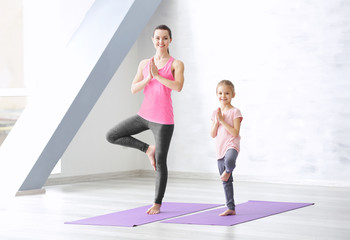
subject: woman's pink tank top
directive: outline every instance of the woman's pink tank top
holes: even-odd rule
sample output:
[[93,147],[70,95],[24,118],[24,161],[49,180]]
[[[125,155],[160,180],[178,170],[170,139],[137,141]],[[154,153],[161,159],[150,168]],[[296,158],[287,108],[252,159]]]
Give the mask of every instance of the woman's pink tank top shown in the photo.
[[[145,119],[149,121],[158,123],[163,124],[174,124],[173,106],[172,105],[171,93],[172,89],[169,88],[160,83],[159,81],[153,78],[148,83],[144,89],[144,98],[140,109],[138,115]],[[171,56],[166,65],[158,70],[159,75],[169,80],[174,80],[171,69],[172,63],[175,59]],[[143,78],[147,77],[149,73],[149,67],[150,61],[149,61],[143,71]]]

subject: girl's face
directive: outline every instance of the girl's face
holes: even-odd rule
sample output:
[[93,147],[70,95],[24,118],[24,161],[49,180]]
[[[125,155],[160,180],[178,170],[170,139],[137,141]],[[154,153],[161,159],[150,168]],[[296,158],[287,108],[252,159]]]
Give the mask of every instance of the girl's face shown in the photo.
[[220,103],[224,105],[230,104],[232,99],[235,95],[230,86],[222,84],[223,85],[219,85],[217,89],[217,96]]
[[154,46],[157,50],[162,50],[160,51],[167,50],[172,40],[169,35],[169,32],[166,30],[156,29],[152,38],[152,39]]

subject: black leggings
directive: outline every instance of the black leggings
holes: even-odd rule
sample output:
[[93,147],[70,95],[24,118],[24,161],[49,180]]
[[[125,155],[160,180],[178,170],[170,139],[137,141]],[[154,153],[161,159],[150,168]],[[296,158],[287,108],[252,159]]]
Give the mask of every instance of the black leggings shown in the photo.
[[167,156],[173,132],[174,128],[174,125],[168,125],[160,124],[148,121],[144,119],[138,115],[136,115],[123,121],[118,124],[107,133],[107,141],[111,143],[133,148],[138,149],[141,151],[146,152],[149,146],[149,145],[131,136],[132,135],[140,133],[146,130],[151,130],[155,138],[156,154],[155,152],[156,166],[156,175],[155,198],[155,203],[161,204],[163,199],[167,183],[168,174],[167,165]]

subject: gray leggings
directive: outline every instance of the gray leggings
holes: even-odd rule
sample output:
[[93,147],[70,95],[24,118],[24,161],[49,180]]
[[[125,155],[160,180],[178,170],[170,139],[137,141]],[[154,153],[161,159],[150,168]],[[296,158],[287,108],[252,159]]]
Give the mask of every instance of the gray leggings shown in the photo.
[[218,160],[218,167],[220,174],[220,175],[225,171],[231,174],[229,178],[226,182],[222,181],[225,193],[227,207],[231,210],[235,210],[234,192],[233,187],[233,183],[232,172],[234,169],[236,165],[236,159],[238,155],[238,152],[234,149],[228,149],[224,157]]
[[149,146],[149,145],[131,136],[142,132],[146,130],[151,130],[155,138],[156,154],[155,152],[156,166],[156,175],[155,198],[155,203],[161,204],[163,199],[167,183],[168,174],[167,163],[167,156],[173,132],[174,128],[174,125],[168,125],[160,124],[148,121],[144,119],[138,115],[135,115],[123,121],[118,124],[108,132],[106,137],[108,142],[120,145],[137,149],[141,151],[146,152]]

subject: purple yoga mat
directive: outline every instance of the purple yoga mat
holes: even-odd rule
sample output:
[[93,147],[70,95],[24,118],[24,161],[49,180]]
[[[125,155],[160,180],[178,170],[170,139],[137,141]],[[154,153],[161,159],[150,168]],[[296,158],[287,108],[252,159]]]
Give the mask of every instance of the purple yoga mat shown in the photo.
[[248,202],[236,205],[236,209],[237,215],[225,216],[217,216],[223,212],[227,209],[226,207],[207,211],[187,216],[179,217],[179,218],[162,221],[162,223],[171,223],[188,224],[209,225],[213,225],[230,226],[249,221],[269,216],[288,211],[308,206],[313,205],[313,203],[301,203],[279,202],[257,201],[248,201]]
[[95,225],[111,226],[134,227],[140,225],[179,216],[220,206],[223,204],[212,204],[190,203],[183,203],[163,202],[162,205],[160,214],[150,215],[146,213],[147,209],[151,207],[151,205],[141,207],[123,211],[108,214],[69,222],[65,222],[65,224]]

